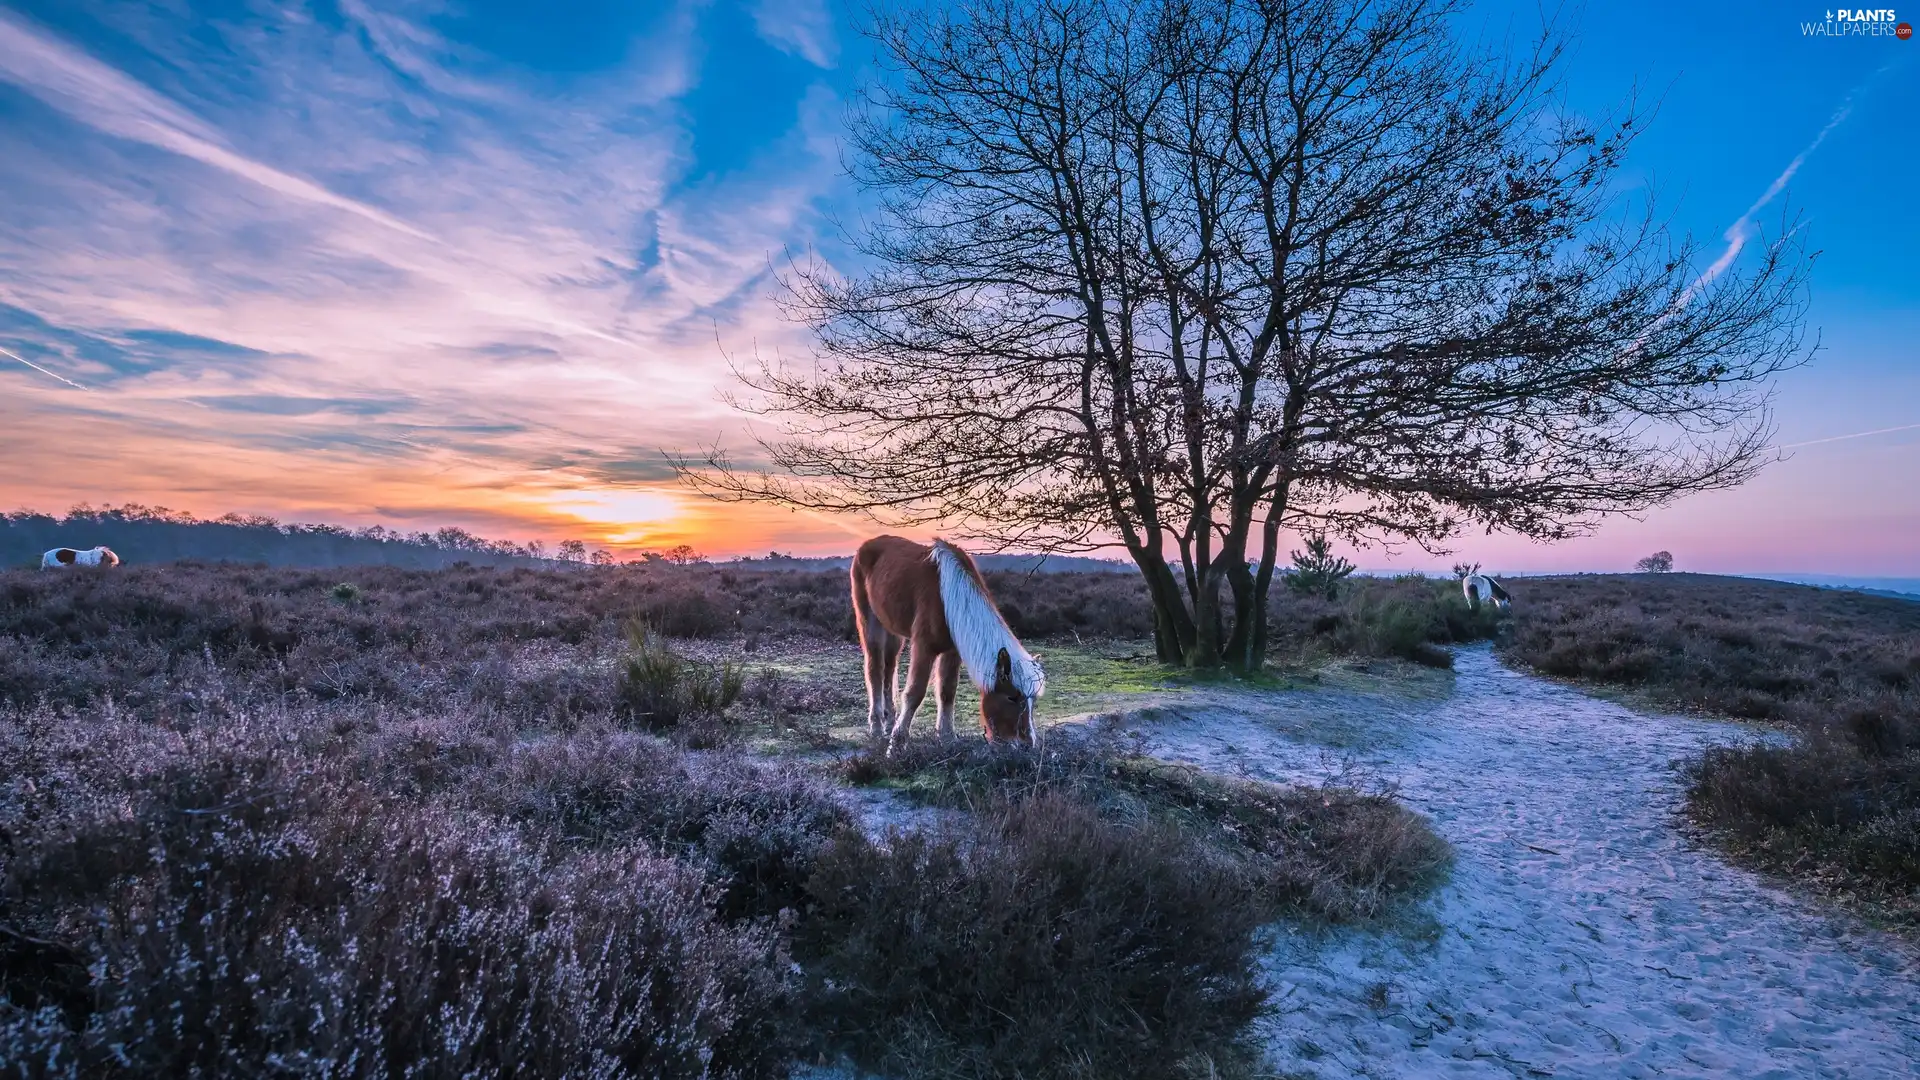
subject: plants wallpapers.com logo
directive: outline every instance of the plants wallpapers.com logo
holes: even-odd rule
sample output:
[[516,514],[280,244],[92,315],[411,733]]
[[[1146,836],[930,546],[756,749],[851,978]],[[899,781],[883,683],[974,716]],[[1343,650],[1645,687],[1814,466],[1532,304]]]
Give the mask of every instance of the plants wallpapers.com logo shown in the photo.
[[1803,21],[1800,25],[1803,37],[1889,37],[1904,41],[1910,39],[1913,31],[1910,23],[1899,21],[1893,9],[1839,9],[1827,11],[1824,20],[1815,22]]

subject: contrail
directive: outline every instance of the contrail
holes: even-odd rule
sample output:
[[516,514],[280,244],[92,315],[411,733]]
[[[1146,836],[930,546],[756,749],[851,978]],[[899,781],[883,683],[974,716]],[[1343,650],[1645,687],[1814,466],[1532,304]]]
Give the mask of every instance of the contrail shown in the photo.
[[1849,92],[1826,124],[1806,147],[1796,155],[1761,195],[1723,234],[1728,246],[1722,254],[1689,284],[1660,317],[1638,335],[1628,350],[1630,354],[1638,352],[1648,338],[1673,319],[1698,293],[1733,265],[1753,232],[1752,218],[1782,192],[1799,169],[1832,132],[1850,116],[1856,98],[1880,75],[1894,65],[1885,65]]
[[1768,449],[1781,450],[1791,449],[1884,434],[1915,430],[1920,430],[1920,423],[1916,423],[1812,440],[1797,443],[1775,446]]
[[38,365],[4,348],[0,348],[0,353],[13,359],[32,369],[77,389],[85,391],[90,389],[74,381]]
[[1698,290],[1709,284],[1728,269],[1738,257],[1752,233],[1754,216],[1780,194],[1802,166],[1832,132],[1850,116],[1856,97],[1878,76],[1874,76],[1858,85],[1848,93],[1827,123],[1814,138],[1785,168],[1750,207],[1722,234],[1728,245],[1725,251],[1686,288],[1676,306],[1683,306],[1691,300]]

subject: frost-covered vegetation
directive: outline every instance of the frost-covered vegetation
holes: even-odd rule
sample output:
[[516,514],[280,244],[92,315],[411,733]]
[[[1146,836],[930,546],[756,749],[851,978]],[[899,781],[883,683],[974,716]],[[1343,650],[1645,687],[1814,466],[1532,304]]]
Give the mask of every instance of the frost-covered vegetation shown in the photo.
[[1545,673],[1631,689],[1660,705],[1779,724],[1792,732],[1792,742],[1712,749],[1693,765],[1688,807],[1694,818],[1745,856],[1828,891],[1853,896],[1899,921],[1920,923],[1920,602],[1760,580],[1668,573],[1655,576],[1587,576],[1516,582],[1516,619],[1506,655]]
[[[883,767],[955,776],[952,815],[922,834],[877,834],[855,814],[842,717],[858,721],[860,692],[843,576],[665,564],[572,571],[488,568],[304,570],[183,564],[98,573],[0,573],[0,1074],[54,1076],[775,1076],[822,1054],[907,1076],[1163,1076],[1245,1068],[1247,1022],[1263,1008],[1257,928],[1275,918],[1365,920],[1432,883],[1447,852],[1421,819],[1376,794],[1288,789],[1164,768],[1119,746],[1055,738],[1042,754],[983,754],[963,741],[960,772],[925,757]],[[994,576],[1020,633],[1066,654],[1108,638],[1138,638],[1146,607],[1129,579],[1106,575]],[[1319,602],[1298,626],[1298,649],[1337,649],[1374,608]],[[824,677],[793,657],[853,657]],[[1443,616],[1414,635],[1454,632]]]

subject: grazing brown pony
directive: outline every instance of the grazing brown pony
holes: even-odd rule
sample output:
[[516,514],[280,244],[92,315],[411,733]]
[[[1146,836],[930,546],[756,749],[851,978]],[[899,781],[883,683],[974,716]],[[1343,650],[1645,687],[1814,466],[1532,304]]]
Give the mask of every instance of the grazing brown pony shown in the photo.
[[[1022,647],[1001,616],[976,566],[966,553],[939,539],[930,547],[899,537],[881,535],[862,544],[851,566],[852,598],[865,660],[870,732],[877,740],[892,720],[889,753],[904,745],[931,676],[938,674],[937,730],[940,738],[951,738],[959,667],[963,662],[980,692],[982,725],[988,742],[1016,741],[1031,745],[1037,734],[1033,719],[1033,703],[1044,691],[1044,676],[1037,661]],[[905,692],[895,716],[896,669],[901,648],[910,642],[912,649]]]

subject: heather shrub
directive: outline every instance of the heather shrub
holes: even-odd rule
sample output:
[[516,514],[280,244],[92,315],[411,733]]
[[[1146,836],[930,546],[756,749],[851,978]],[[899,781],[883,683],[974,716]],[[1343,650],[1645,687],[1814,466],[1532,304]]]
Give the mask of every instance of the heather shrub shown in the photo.
[[437,784],[477,808],[509,820],[552,842],[597,847],[622,844],[637,836],[707,871],[718,886],[717,910],[727,919],[769,916],[801,906],[814,860],[829,837],[852,822],[845,810],[814,781],[793,767],[756,763],[737,755],[688,756],[657,740],[624,732],[600,737],[557,739],[514,745],[495,756],[471,759],[461,772],[440,777]]
[[1383,793],[1344,788],[1297,789],[1248,779],[1222,777],[1143,756],[1137,746],[1101,733],[1055,729],[1038,751],[999,749],[974,741],[912,743],[889,757],[862,752],[841,762],[842,777],[859,786],[886,783],[924,804],[969,808],[1017,806],[1034,797],[1066,797],[1111,822],[1172,828],[1187,838],[1191,848],[1210,852],[1239,869],[1272,919],[1283,915],[1345,921],[1371,918],[1434,883],[1450,861],[1450,850],[1425,821]]
[[1110,823],[1066,796],[1046,792],[1024,801],[983,806],[971,824],[927,833],[891,834],[882,845],[845,831],[821,857],[811,887],[814,909],[797,930],[796,945],[813,986],[812,1013],[831,1041],[869,1069],[927,1077],[1060,1077],[1167,1076],[1189,1057],[1233,1044],[1264,1004],[1254,971],[1254,934],[1264,910],[1237,869],[1192,847],[1180,832],[1152,823]]
[[1023,639],[1134,640],[1152,635],[1152,610],[1144,587],[1137,574],[1091,573],[1031,574],[1000,571],[984,575],[1009,626]]
[[525,724],[567,730],[619,712],[621,680],[612,660],[597,653],[561,646],[551,642],[536,641],[518,645],[506,645],[474,660],[460,681],[460,691],[474,703],[487,705]]
[[1344,579],[1336,600],[1320,594],[1283,591],[1275,595],[1269,620],[1275,650],[1283,657],[1306,662],[1330,656],[1398,658],[1433,667],[1451,668],[1452,655],[1444,646],[1494,638],[1502,626],[1500,614],[1490,608],[1472,609],[1453,583],[1412,576],[1392,579]]
[[7,816],[9,850],[0,881],[0,922],[65,961],[22,967],[17,951],[0,970],[0,1044],[13,1075],[106,1077],[263,1075],[410,1076],[773,1076],[782,1073],[794,1040],[783,1020],[793,994],[777,940],[768,928],[723,926],[711,913],[712,894],[698,870],[629,844],[581,852],[543,846],[481,819],[382,795],[322,760],[289,758],[246,746],[191,749],[156,769],[121,803]]
[[1451,653],[1431,642],[1432,620],[1428,611],[1421,611],[1404,602],[1388,600],[1381,603],[1361,608],[1354,615],[1360,637],[1365,643],[1363,654],[1401,658],[1432,667],[1451,668]]
[[733,628],[737,617],[736,600],[704,575],[697,579],[690,572],[682,571],[672,576],[659,575],[658,584],[644,593],[636,607],[637,617],[664,635],[685,638],[711,638],[725,633]]
[[1824,887],[1869,900],[1900,921],[1920,924],[1920,799],[1920,745],[1894,752],[1864,750],[1839,732],[1815,732],[1788,746],[1754,745],[1711,748],[1689,766],[1688,809],[1691,817],[1770,869],[1813,876]]
[[1908,718],[1920,716],[1920,602],[1776,582],[1667,572],[1656,576],[1604,575],[1528,579],[1516,585],[1512,637],[1501,648],[1511,659],[1546,673],[1632,688],[1667,706],[1815,729],[1843,723],[1854,710],[1869,707]]
[[[109,694],[126,707],[163,714],[178,673],[192,665],[217,664],[239,696],[271,701],[291,692],[332,699],[376,699],[407,707],[440,708],[451,693],[534,720],[549,706],[568,724],[620,691],[620,671],[601,660],[626,648],[627,624],[649,623],[662,639],[687,640],[740,632],[747,647],[783,635],[850,641],[852,618],[844,572],[778,572],[665,564],[577,571],[459,567],[434,571],[357,567],[352,603],[334,599],[338,571],[181,563],[130,567],[110,575],[0,573],[0,703],[81,705]],[[1403,655],[1438,663],[1434,647],[1489,636],[1493,621],[1467,611],[1455,592],[1435,583],[1348,578],[1337,602],[1276,587],[1270,611],[1272,645],[1284,659],[1340,654]],[[1151,607],[1135,574],[988,574],[1008,622],[1026,639],[1141,639],[1151,635]],[[1413,615],[1393,615],[1396,603],[1411,606]],[[660,703],[641,700],[641,710],[652,714]]]
[[[816,1034],[868,1061],[956,1075],[1148,1075],[1231,1045],[1262,997],[1250,981],[1253,926],[1283,911],[1363,919],[1425,880],[1423,833],[1388,801],[1345,791],[1313,796],[1177,771],[1108,746],[994,754],[968,740],[963,760],[855,764],[924,798],[973,809],[976,824],[874,846],[817,778],[730,752],[686,752],[725,739],[744,717],[805,717],[859,704],[843,669],[758,671],[718,658],[778,635],[840,636],[850,623],[845,577],[678,566],[556,571],[353,569],[354,600],[335,597],[343,572],[183,565],[89,575],[0,576],[0,1075],[498,1075],[773,1076]],[[1147,628],[1139,582],[1124,575],[996,575],[995,586],[1023,634],[1138,638]],[[915,991],[889,960],[890,943],[911,935],[899,958],[944,973]],[[782,947],[797,934],[809,971],[797,976]],[[1375,586],[1352,582],[1342,606]]]
[[817,680],[805,680],[791,676],[774,667],[763,667],[747,680],[742,690],[741,700],[746,703],[773,712],[788,716],[815,714],[845,709],[861,704],[862,698],[843,684]]

